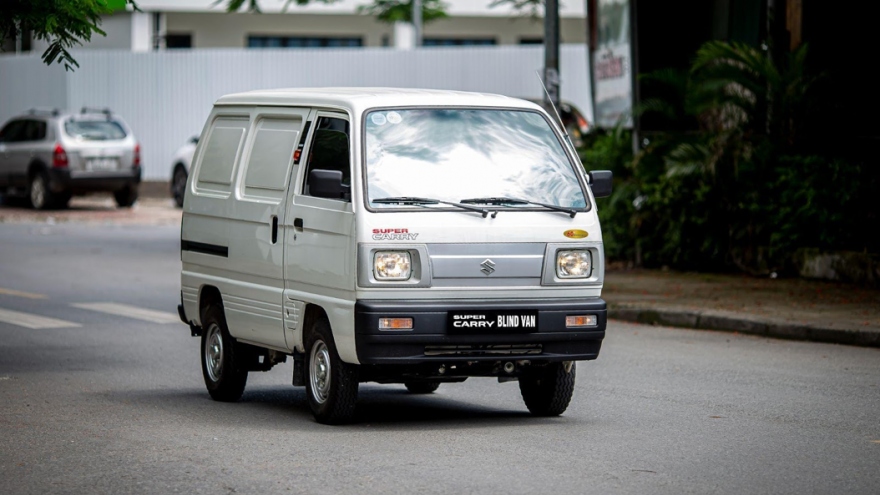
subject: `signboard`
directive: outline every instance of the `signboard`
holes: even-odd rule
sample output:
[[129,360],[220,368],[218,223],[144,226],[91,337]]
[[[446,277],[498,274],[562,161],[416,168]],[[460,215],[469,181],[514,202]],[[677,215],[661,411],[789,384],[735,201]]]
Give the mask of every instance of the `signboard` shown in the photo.
[[630,17],[629,0],[598,0],[597,27],[597,42],[595,51],[591,55],[594,72],[595,87],[594,118],[599,127],[614,127],[620,123],[627,128],[632,128],[632,58],[630,39]]

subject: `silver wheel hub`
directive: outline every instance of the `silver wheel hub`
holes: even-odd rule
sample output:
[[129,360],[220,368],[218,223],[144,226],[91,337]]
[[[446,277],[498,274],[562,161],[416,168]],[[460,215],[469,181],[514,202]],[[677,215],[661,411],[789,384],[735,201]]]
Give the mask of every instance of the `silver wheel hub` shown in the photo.
[[219,381],[222,373],[223,363],[223,344],[222,335],[219,326],[213,322],[207,330],[208,334],[206,340],[204,351],[204,358],[207,372],[211,380],[215,382]]
[[319,340],[313,344],[310,356],[309,377],[311,388],[312,397],[318,403],[323,403],[328,399],[331,385],[331,373],[329,349],[323,341]]
[[43,205],[45,199],[46,191],[46,186],[42,177],[38,176],[34,178],[34,179],[31,185],[30,196],[33,206],[38,208]]

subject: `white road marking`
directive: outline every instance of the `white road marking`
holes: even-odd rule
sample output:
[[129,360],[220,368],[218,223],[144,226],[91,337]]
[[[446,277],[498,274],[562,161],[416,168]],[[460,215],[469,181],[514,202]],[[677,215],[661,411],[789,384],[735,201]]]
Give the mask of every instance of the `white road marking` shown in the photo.
[[177,314],[173,313],[151,310],[123,304],[115,303],[75,303],[70,306],[78,308],[127,317],[149,322],[162,324],[180,322],[180,318]]
[[4,322],[19,326],[35,329],[56,328],[81,327],[81,325],[74,323],[52,318],[4,309],[0,308],[0,322]]
[[0,295],[8,295],[27,298],[34,299],[45,299],[46,297],[45,295],[14,290],[15,289],[10,289],[0,288]]

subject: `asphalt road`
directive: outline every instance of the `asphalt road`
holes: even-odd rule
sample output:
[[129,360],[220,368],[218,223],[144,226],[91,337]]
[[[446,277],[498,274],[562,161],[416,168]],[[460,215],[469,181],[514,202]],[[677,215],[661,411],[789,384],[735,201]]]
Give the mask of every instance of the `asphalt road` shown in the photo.
[[318,425],[312,418],[303,389],[292,387],[290,362],[267,373],[253,373],[241,403],[214,403],[205,391],[198,362],[198,343],[174,314],[179,297],[178,227],[134,226],[0,224],[0,493],[314,493],[343,494],[484,493],[491,494],[676,493],[880,493],[880,349],[764,339],[742,335],[612,323],[599,360],[579,364],[576,395],[563,417],[539,420],[528,415],[515,384],[480,378],[443,386],[430,396],[409,396],[402,386],[362,384],[356,424],[338,427]]

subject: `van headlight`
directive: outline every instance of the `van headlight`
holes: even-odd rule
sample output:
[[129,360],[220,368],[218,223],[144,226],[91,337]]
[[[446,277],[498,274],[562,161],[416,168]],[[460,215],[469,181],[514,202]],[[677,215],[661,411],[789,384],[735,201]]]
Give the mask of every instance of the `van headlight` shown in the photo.
[[587,250],[561,250],[557,252],[556,265],[556,273],[558,278],[565,279],[587,278],[591,275],[592,267],[592,254]]
[[406,251],[379,251],[374,253],[374,276],[376,280],[399,281],[408,280],[412,273],[412,266],[410,253]]

